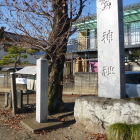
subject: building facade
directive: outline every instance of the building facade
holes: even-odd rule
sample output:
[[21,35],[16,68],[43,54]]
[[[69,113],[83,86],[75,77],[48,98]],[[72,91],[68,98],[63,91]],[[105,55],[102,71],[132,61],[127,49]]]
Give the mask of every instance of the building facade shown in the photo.
[[[74,55],[77,57],[71,59],[71,66],[73,66],[71,73],[80,72],[97,72],[98,70],[98,58],[97,53],[98,49],[97,26],[97,20],[96,15],[94,15],[89,17],[87,17],[81,19],[72,25],[75,26],[78,28],[78,49],[77,51],[73,51],[73,57]],[[125,59],[127,60],[129,55],[133,53],[134,50],[140,49],[140,3],[138,3],[124,7],[123,12],[124,18],[123,16],[124,26],[124,46],[121,46],[125,48]]]

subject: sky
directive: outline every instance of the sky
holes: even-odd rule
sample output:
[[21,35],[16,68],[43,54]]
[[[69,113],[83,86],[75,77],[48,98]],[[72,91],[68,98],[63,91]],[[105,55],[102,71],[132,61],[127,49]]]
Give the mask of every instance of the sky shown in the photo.
[[[90,4],[87,4],[85,10],[83,11],[90,12],[91,14],[95,14],[96,12],[96,0],[92,0],[94,1]],[[131,4],[140,3],[140,0],[123,0],[123,6],[126,6]]]
[[123,4],[124,6],[136,3],[139,3],[140,1],[140,0],[123,0]]
[[[86,5],[82,15],[83,15],[83,17],[87,16],[87,12],[88,13],[91,13],[89,14],[88,14],[89,16],[96,13],[96,1],[98,0],[88,0],[93,2],[90,3],[86,3]],[[140,0],[123,0],[123,6],[126,6],[131,4],[140,3]],[[0,24],[0,28],[2,26],[6,27],[8,25],[3,25],[0,21],[1,26]],[[0,0],[1,3],[3,0]],[[0,10],[2,10],[1,7]],[[7,27],[6,29],[8,29]]]

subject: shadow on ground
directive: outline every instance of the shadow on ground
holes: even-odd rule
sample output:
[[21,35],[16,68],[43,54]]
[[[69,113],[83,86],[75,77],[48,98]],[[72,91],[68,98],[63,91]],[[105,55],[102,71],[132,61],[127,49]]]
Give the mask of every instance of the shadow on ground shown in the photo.
[[[74,102],[67,102],[69,103],[65,103],[64,106],[65,107],[61,110],[62,111],[55,114],[50,115],[50,118],[54,118],[58,120],[59,121],[63,122],[63,127],[68,127],[76,122],[74,118]],[[36,104],[27,104],[29,105],[24,105],[23,107],[18,109],[18,114],[25,114],[23,113],[31,114],[29,113],[34,114],[36,111]]]

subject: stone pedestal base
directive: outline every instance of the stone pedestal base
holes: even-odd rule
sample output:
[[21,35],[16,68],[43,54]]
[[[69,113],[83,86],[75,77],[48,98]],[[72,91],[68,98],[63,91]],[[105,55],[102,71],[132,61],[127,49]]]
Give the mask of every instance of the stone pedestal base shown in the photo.
[[78,98],[75,103],[74,114],[77,124],[78,123],[85,125],[85,128],[94,133],[106,133],[106,131],[109,125],[111,125],[115,123],[124,123],[133,124],[140,123],[140,98],[135,98],[117,99],[104,98],[93,96],[84,96]]
[[35,132],[41,130],[54,129],[59,128],[63,126],[63,122],[59,122],[58,120],[54,119],[48,119],[47,122],[42,123],[38,123],[35,119],[36,118],[30,118],[32,119],[27,119],[23,120],[20,122],[22,125],[24,127],[30,130],[30,131]]

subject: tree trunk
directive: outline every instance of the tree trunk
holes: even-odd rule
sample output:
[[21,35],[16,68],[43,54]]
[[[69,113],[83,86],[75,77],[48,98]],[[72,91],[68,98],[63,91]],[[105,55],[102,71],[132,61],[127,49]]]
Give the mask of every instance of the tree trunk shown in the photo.
[[65,55],[67,46],[68,38],[68,34],[70,27],[70,21],[68,17],[68,5],[67,0],[53,0],[52,2],[52,6],[54,11],[53,26],[51,34],[50,32],[49,40],[48,40],[51,45],[49,50],[48,51],[50,52],[53,62],[51,62],[49,70],[50,71],[49,76],[49,87],[48,91],[49,97],[48,106],[50,115],[51,114],[60,111],[61,111],[62,107],[64,104],[62,100],[63,84],[62,86],[63,80],[63,71],[65,59]]
[[49,97],[48,105],[49,113],[52,114],[56,112],[62,111],[61,110],[64,104],[62,100],[62,95],[63,87],[62,82],[63,84],[63,71],[65,59],[65,56],[60,57],[62,58],[58,58],[56,62],[51,66],[49,67],[51,67],[50,70],[51,71],[49,75],[49,87],[48,91]]

